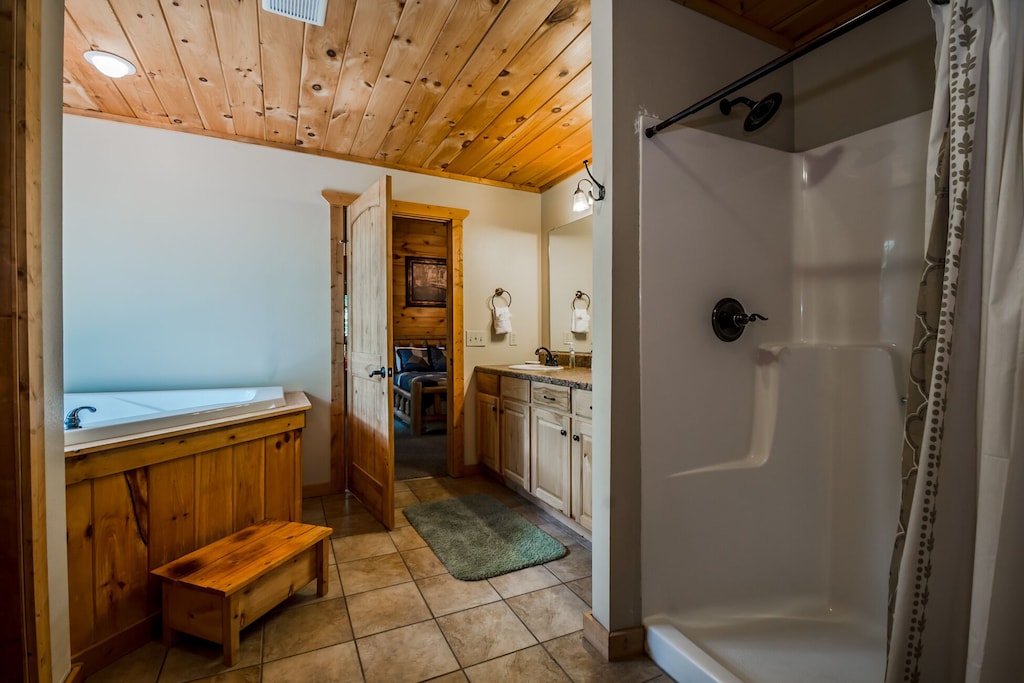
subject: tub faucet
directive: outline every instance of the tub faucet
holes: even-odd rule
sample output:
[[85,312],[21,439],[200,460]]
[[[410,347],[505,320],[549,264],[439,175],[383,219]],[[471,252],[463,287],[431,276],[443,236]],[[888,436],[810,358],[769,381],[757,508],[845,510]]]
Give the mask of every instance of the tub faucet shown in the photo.
[[91,406],[80,406],[71,410],[66,416],[64,424],[66,429],[77,429],[81,428],[81,420],[78,413],[83,410],[87,410],[94,413],[96,412],[96,408]]
[[558,366],[557,357],[546,347],[542,346],[535,349],[535,354],[537,354],[544,350],[545,354],[544,365],[554,367]]

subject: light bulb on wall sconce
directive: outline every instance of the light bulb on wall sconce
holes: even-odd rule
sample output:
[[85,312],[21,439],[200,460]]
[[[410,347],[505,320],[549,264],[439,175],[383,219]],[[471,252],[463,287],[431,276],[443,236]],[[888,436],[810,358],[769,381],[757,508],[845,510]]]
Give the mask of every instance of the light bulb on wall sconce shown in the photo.
[[[583,163],[588,175],[591,179],[584,178],[579,181],[573,196],[573,204],[572,208],[574,212],[581,212],[593,206],[594,202],[603,200],[605,197],[605,186],[598,182],[594,177],[589,170],[588,160],[584,160]],[[589,187],[586,191],[582,187],[583,183],[587,183]],[[599,192],[595,195],[594,192],[595,186]]]
[[115,54],[103,51],[99,51],[92,50],[84,53],[83,57],[99,71],[106,76],[113,78],[119,78],[137,73],[136,72],[136,67],[129,61]]

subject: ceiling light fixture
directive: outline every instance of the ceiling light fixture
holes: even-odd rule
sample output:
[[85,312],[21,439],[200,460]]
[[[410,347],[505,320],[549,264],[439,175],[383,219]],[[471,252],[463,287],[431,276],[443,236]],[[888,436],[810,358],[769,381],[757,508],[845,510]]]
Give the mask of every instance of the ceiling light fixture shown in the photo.
[[113,78],[119,78],[137,73],[136,72],[136,67],[129,61],[115,54],[103,51],[90,50],[83,54],[85,59],[104,75]]
[[[574,212],[582,212],[593,206],[594,202],[605,199],[605,186],[598,182],[590,172],[588,164],[588,160],[584,160],[583,164],[590,179],[582,178],[578,183],[573,196],[573,203],[572,207]],[[582,187],[582,183],[587,183],[589,187],[586,191]],[[595,186],[599,192],[595,195],[594,192]]]

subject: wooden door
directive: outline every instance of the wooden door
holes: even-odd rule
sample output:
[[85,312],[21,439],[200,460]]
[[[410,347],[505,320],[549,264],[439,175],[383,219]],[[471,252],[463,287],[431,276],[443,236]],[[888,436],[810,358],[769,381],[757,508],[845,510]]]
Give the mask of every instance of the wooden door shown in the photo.
[[531,472],[532,492],[536,497],[564,514],[569,514],[567,502],[569,496],[570,462],[569,416],[544,409],[533,407],[532,412],[532,454]]
[[530,491],[529,455],[530,447],[530,405],[520,401],[502,399],[501,420],[501,446],[503,473],[505,478]]
[[389,529],[394,527],[394,454],[392,369],[392,290],[390,260],[391,248],[391,177],[386,175],[348,207],[346,219],[347,238],[349,243],[347,264],[349,319],[348,354],[348,487],[379,521]]

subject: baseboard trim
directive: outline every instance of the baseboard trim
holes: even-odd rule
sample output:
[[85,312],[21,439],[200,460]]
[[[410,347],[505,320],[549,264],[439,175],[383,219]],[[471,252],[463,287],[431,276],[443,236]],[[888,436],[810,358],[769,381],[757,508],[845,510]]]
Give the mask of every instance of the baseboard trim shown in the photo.
[[586,641],[592,645],[606,661],[614,661],[639,655],[644,652],[645,630],[643,626],[639,626],[610,632],[594,618],[592,611],[585,611],[583,617],[583,635]]
[[64,679],[64,683],[82,683],[85,679],[84,668],[81,663],[73,663],[70,670]]
[[72,655],[73,663],[83,669],[82,673],[86,676],[90,676],[124,655],[152,640],[159,639],[161,626],[161,613],[157,612],[91,646],[80,652]]
[[333,484],[329,482],[316,484],[306,485],[302,486],[302,497],[304,498],[331,495],[339,492]]
[[467,465],[463,465],[461,475],[462,477],[469,476],[475,476],[483,474],[489,474],[490,472],[484,470],[482,465],[478,464],[471,464]]

